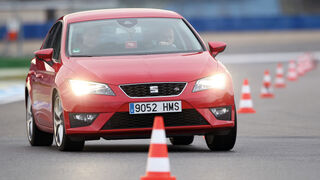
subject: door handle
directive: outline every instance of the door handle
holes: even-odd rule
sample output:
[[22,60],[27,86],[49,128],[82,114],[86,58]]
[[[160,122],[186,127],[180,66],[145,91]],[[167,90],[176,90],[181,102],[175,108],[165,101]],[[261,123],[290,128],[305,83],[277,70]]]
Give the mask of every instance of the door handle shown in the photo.
[[42,79],[43,77],[43,75],[41,74],[36,74],[36,78],[38,78]]

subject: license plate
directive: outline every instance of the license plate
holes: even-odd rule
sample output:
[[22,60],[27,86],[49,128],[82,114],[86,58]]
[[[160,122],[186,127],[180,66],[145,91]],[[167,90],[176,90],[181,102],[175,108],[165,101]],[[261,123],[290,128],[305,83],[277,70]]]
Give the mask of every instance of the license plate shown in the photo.
[[129,106],[129,113],[132,114],[137,114],[156,113],[164,113],[177,112],[181,112],[182,110],[181,101],[161,101],[159,102],[148,102],[130,103]]

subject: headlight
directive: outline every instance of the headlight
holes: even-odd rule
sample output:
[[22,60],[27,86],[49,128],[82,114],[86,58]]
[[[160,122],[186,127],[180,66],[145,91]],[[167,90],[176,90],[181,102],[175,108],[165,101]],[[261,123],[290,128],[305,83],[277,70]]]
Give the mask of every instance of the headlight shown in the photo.
[[79,96],[89,94],[97,94],[106,95],[115,96],[114,92],[111,89],[107,84],[98,83],[85,81],[79,80],[69,80],[69,81],[71,88],[75,95]]
[[193,89],[193,92],[202,91],[202,90],[211,89],[221,89],[221,90],[225,88],[226,84],[226,75],[224,74],[217,74],[215,75],[214,75],[198,80],[195,85]]

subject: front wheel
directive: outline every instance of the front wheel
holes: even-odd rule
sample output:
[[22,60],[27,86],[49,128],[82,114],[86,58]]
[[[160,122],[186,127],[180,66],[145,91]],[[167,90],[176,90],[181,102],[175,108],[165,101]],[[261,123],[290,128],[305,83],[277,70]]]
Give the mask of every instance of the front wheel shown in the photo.
[[32,106],[30,95],[29,95],[27,99],[26,110],[26,125],[27,137],[30,144],[30,145],[35,146],[51,146],[53,141],[53,135],[49,133],[44,132],[39,129],[35,123],[35,120],[33,115]]
[[72,141],[65,133],[64,118],[64,114],[60,97],[59,97],[58,93],[56,93],[54,99],[53,115],[54,121],[54,138],[57,148],[62,151],[82,151],[84,146],[85,141]]
[[234,146],[236,141],[237,131],[237,118],[235,113],[235,125],[229,132],[229,133],[225,135],[221,135],[207,134],[205,136],[206,143],[209,149],[213,151],[227,151],[231,150]]

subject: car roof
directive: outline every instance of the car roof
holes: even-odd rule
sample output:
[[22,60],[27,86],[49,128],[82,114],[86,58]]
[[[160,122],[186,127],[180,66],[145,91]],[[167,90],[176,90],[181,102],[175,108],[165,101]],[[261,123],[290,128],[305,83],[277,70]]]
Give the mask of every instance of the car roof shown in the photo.
[[64,19],[65,22],[70,23],[85,21],[98,20],[105,19],[126,18],[140,18],[147,17],[168,18],[182,18],[182,16],[175,12],[171,11],[158,9],[138,8],[121,8],[119,9],[107,9],[95,10],[78,12],[69,14],[62,17],[59,19]]

